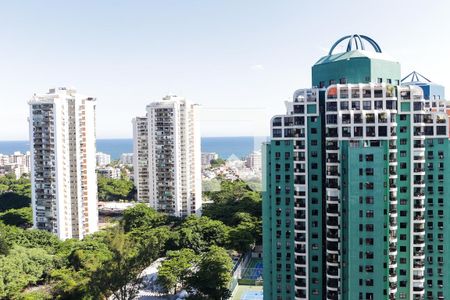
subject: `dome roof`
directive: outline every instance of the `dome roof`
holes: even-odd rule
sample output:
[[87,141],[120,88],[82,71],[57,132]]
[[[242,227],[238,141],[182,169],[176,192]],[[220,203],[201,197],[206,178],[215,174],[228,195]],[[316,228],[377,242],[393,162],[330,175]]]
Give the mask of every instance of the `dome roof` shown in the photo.
[[355,50],[366,50],[365,44],[367,43],[368,45],[372,46],[373,50],[378,53],[382,53],[381,49],[377,43],[371,38],[367,36],[363,35],[354,34],[352,35],[348,35],[343,37],[336,41],[330,49],[328,55],[333,55],[333,52],[338,45],[345,41],[349,41],[347,43],[347,47],[345,52],[349,52]]

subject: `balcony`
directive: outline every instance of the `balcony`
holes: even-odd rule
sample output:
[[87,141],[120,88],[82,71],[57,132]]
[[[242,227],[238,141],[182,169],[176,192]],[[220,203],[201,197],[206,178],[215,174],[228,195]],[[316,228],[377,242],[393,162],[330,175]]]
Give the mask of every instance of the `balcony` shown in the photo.
[[328,254],[326,259],[328,263],[335,264],[339,264],[339,256],[335,254]]

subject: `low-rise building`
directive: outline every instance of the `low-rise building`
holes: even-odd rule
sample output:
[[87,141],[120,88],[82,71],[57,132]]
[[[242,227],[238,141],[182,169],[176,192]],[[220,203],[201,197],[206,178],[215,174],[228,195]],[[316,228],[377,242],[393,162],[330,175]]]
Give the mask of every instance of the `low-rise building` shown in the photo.
[[96,155],[96,162],[97,166],[101,167],[109,165],[111,162],[111,156],[108,154],[101,152],[97,152]]
[[98,174],[104,177],[114,179],[120,179],[121,177],[121,170],[122,169],[109,166],[108,167],[104,167],[100,168],[97,169]]

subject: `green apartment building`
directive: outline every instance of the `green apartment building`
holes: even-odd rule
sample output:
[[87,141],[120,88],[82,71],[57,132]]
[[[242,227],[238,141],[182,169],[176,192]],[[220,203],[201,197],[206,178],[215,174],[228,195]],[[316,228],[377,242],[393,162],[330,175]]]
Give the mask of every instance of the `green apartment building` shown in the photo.
[[[263,204],[264,284],[264,299],[450,299],[449,271],[450,231],[448,207],[450,183],[450,167],[445,168],[446,157],[450,155],[447,111],[444,96],[425,99],[422,86],[414,84],[401,84],[400,64],[384,54],[376,42],[367,36],[354,35],[342,38],[333,45],[328,55],[320,59],[312,68],[313,88],[297,90],[287,105],[287,114],[274,116],[271,121],[271,141],[264,146],[265,175],[265,190]],[[348,42],[346,52],[335,53],[337,45]]]

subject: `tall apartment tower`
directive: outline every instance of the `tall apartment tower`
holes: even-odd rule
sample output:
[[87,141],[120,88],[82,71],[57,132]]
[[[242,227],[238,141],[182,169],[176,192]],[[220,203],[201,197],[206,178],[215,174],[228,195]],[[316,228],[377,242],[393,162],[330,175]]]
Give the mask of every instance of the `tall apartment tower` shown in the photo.
[[132,120],[133,128],[133,148],[134,158],[133,162],[134,178],[134,183],[136,187],[137,193],[137,197],[138,201],[145,203],[150,203],[149,182],[149,142],[148,119],[147,117],[137,117]]
[[96,98],[79,95],[74,89],[66,88],[50,89],[47,94],[35,94],[29,102],[30,111],[29,126],[31,157],[32,204],[34,228],[50,231],[55,234],[61,239],[74,238],[81,239],[88,234],[95,232],[98,228],[97,185],[95,169],[96,165],[96,145],[95,116]]
[[146,117],[135,118],[133,122],[134,126],[134,151],[135,155],[134,166],[139,200],[147,202],[158,211],[181,217],[201,213],[201,160],[200,137],[197,115],[197,105],[191,104],[181,97],[175,96],[166,96],[160,101],[154,102],[147,106],[147,112]]
[[[450,216],[447,203],[450,195],[450,168],[445,166],[450,150],[446,102],[442,99],[425,99],[423,89],[418,85],[400,85],[400,65],[384,54],[376,42],[367,36],[353,35],[338,40],[327,55],[319,60],[312,68],[313,88],[300,89],[294,93],[292,101],[286,102],[287,114],[274,116],[271,121],[271,141],[264,146],[264,174],[266,191],[263,202],[264,287],[264,299],[415,299],[446,299],[450,293],[448,269],[450,262],[444,255],[450,248]],[[346,52],[334,53],[338,45],[347,42]]]

